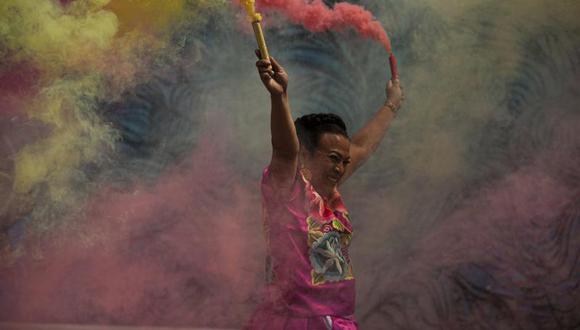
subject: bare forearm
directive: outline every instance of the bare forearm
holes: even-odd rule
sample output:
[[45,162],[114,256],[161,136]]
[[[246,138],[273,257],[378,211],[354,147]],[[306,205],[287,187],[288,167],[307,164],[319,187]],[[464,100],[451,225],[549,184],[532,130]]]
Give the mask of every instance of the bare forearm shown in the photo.
[[271,94],[271,132],[273,151],[275,156],[291,158],[295,158],[299,150],[299,144],[295,128],[292,117],[287,93],[280,94]]
[[343,182],[359,168],[375,151],[384,137],[390,124],[395,117],[395,113],[400,107],[404,98],[403,92],[398,78],[388,81],[386,89],[387,99],[384,104],[365,125],[353,136],[351,144],[351,164],[346,171],[341,182]]
[[383,105],[366,124],[366,125],[355,134],[352,139],[352,143],[364,153],[361,156],[362,160],[366,160],[379,146],[390,124],[394,118],[394,113],[387,105]]

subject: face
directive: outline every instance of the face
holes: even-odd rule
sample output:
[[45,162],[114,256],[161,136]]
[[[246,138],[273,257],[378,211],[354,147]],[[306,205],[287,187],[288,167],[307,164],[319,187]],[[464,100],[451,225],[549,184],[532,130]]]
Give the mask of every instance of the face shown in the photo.
[[318,143],[318,147],[313,154],[305,150],[301,150],[301,163],[312,173],[311,182],[316,190],[322,194],[330,194],[337,186],[345,172],[346,168],[350,162],[350,143],[349,139],[340,134],[330,133],[323,133],[320,137]]

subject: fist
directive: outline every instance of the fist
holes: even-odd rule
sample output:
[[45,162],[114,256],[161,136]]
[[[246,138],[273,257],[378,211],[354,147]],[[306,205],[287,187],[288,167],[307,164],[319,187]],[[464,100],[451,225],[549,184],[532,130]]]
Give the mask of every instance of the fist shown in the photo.
[[386,87],[386,91],[387,101],[388,101],[393,104],[396,108],[399,108],[402,104],[405,98],[404,94],[403,89],[398,78],[396,78],[392,80],[389,80]]
[[[270,57],[269,60],[264,60],[260,59],[255,63],[262,82],[268,91],[273,95],[280,95],[286,93],[288,85],[288,75],[282,66],[272,57]],[[258,50],[256,50],[256,56],[260,58],[260,54]]]

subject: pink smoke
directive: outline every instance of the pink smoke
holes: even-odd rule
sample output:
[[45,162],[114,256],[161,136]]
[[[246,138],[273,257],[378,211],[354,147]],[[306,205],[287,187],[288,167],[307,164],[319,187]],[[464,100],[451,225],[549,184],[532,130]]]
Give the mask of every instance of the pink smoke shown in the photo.
[[281,12],[286,16],[294,23],[300,24],[310,31],[315,32],[321,32],[330,30],[339,31],[349,27],[354,28],[361,36],[373,39],[379,41],[385,48],[390,55],[392,51],[391,43],[382,25],[373,17],[372,13],[360,6],[344,2],[338,3],[332,8],[327,7],[321,0],[314,0],[308,3],[303,0],[256,0],[257,8],[272,9]]
[[[0,115],[6,115],[10,116],[21,113],[30,97],[34,95],[38,92],[38,84],[36,83],[39,79],[42,73],[39,69],[35,67],[30,63],[20,62],[10,63],[10,66],[0,72]],[[11,62],[8,58],[7,62]]]
[[0,301],[0,321],[28,322],[153,325],[235,327],[242,323],[252,311],[256,289],[261,282],[264,254],[261,224],[259,190],[254,178],[250,184],[237,172],[228,159],[233,146],[224,116],[208,116],[207,131],[200,132],[199,145],[188,158],[162,175],[155,184],[136,183],[135,187],[126,191],[105,187],[87,201],[80,219],[62,219],[63,226],[53,233],[28,237],[27,250],[39,249],[41,257],[29,252],[11,265],[0,264],[0,279],[2,294]]

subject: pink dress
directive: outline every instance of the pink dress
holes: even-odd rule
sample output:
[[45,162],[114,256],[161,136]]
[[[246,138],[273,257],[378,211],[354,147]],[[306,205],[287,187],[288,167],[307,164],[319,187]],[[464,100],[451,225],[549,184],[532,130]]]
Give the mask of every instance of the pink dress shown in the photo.
[[264,227],[268,250],[267,271],[267,284],[264,291],[262,304],[257,308],[246,329],[280,329],[297,330],[358,329],[354,318],[355,296],[355,282],[348,252],[348,248],[352,237],[352,227],[345,207],[338,191],[328,201],[322,198],[302,174],[298,173],[294,184],[289,195],[281,196],[273,185],[268,168],[264,170],[261,186],[264,212]]

